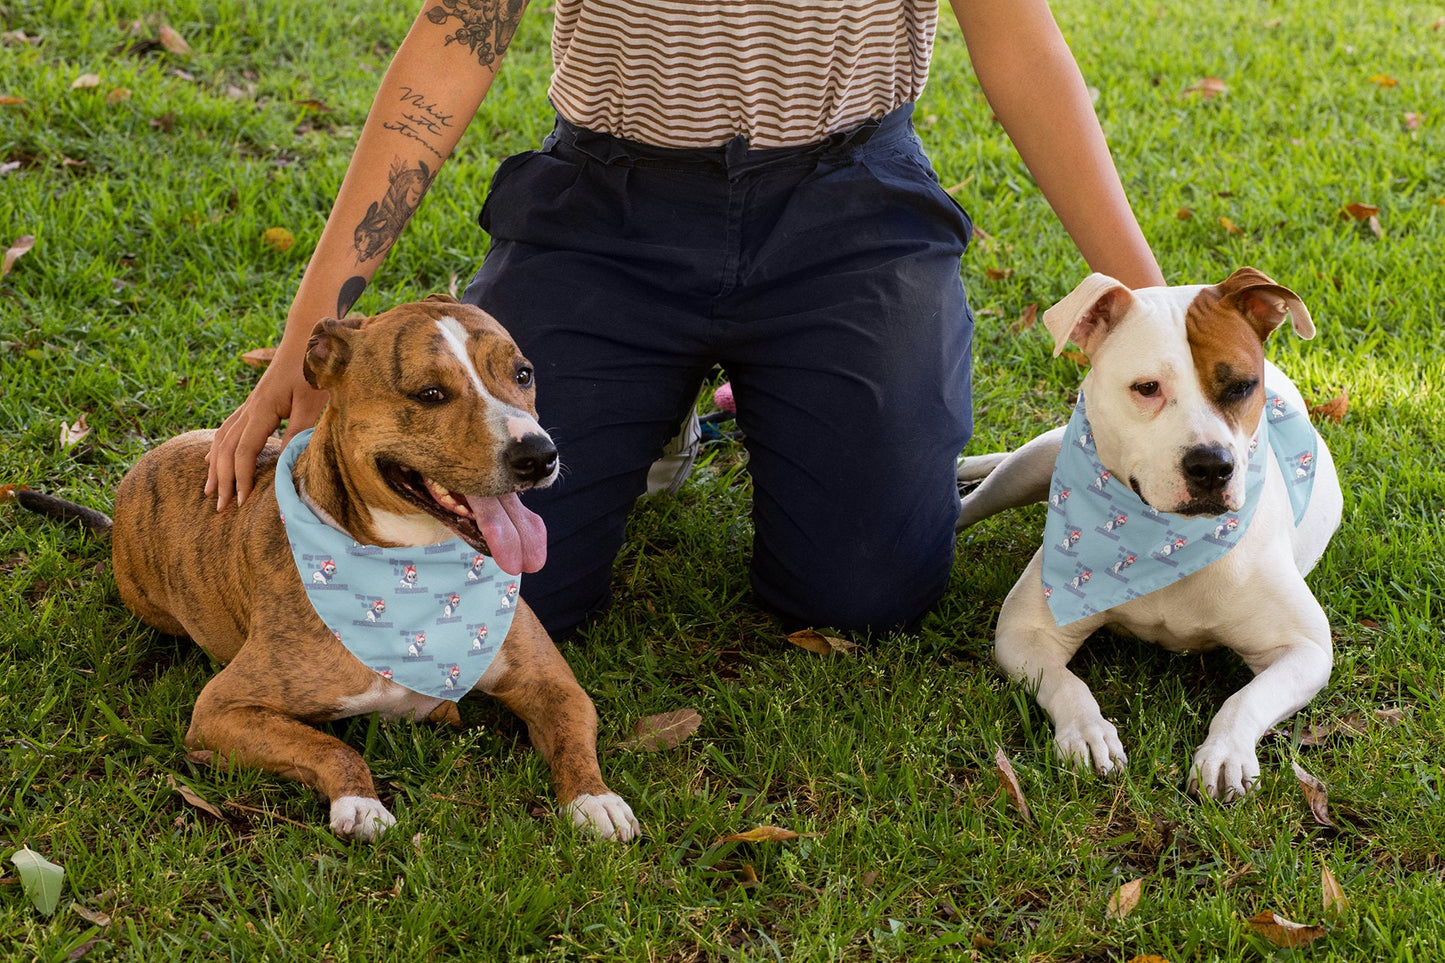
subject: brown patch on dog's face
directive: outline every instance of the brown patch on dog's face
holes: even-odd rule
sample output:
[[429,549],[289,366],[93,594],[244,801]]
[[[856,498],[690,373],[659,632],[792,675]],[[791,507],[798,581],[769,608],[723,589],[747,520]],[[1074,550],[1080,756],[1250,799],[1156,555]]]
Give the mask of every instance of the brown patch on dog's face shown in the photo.
[[1187,308],[1185,320],[1187,338],[1203,394],[1234,431],[1245,437],[1252,435],[1259,423],[1264,407],[1263,375],[1264,365],[1263,341],[1256,327],[1225,299],[1218,288],[1204,288]]

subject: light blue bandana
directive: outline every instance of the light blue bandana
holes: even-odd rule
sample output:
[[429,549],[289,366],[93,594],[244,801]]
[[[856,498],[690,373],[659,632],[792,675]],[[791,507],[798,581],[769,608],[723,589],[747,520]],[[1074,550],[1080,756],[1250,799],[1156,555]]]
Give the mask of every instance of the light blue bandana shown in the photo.
[[1142,501],[1125,480],[1114,478],[1099,462],[1081,394],[1065,433],[1051,484],[1043,549],[1042,588],[1057,625],[1063,626],[1157,590],[1199,570],[1225,556],[1244,535],[1257,509],[1267,472],[1261,447],[1272,451],[1286,482],[1296,526],[1304,515],[1313,481],[1317,437],[1306,415],[1274,393],[1266,393],[1265,415],[1249,447],[1245,501],[1240,511],[1214,516],[1186,516],[1159,512]]
[[490,664],[512,625],[521,579],[501,571],[493,561],[458,538],[429,546],[392,548],[363,545],[319,519],[297,496],[292,476],[294,464],[313,434],[308,430],[297,435],[283,451],[274,476],[276,494],[294,562],[313,608],[339,641],[360,660],[383,676],[421,694],[456,700],[472,688]]

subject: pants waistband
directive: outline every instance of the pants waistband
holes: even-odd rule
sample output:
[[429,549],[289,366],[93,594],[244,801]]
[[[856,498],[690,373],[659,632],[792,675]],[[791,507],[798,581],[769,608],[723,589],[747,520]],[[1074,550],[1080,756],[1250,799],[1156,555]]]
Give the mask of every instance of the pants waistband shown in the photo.
[[705,148],[666,148],[626,139],[578,126],[558,115],[554,129],[545,142],[548,147],[559,144],[572,148],[603,164],[723,173],[731,177],[766,167],[812,163],[821,160],[840,160],[858,154],[866,144],[876,148],[890,146],[912,135],[913,103],[907,103],[879,118],[867,120],[852,128],[837,132],[810,144],[778,148],[752,149],[746,137],[740,134],[722,145]]

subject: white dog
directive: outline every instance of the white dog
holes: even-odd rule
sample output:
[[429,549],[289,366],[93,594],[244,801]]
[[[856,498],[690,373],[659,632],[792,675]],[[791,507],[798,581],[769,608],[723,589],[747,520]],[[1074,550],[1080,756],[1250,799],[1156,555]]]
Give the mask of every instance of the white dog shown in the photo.
[[[1240,655],[1256,677],[1225,702],[1191,761],[1188,788],[1225,800],[1245,794],[1259,775],[1256,744],[1268,728],[1302,708],[1328,680],[1332,657],[1328,619],[1304,582],[1341,520],[1342,494],[1329,451],[1310,424],[1303,398],[1288,378],[1263,357],[1266,337],[1288,317],[1301,338],[1314,336],[1312,317],[1296,294],[1252,268],[1241,268],[1219,285],[1132,289],[1096,273],[1043,316],[1058,355],[1070,339],[1082,348],[1091,365],[1071,424],[1037,437],[1011,454],[963,459],[958,478],[982,482],[962,502],[960,530],[1008,507],[1049,500],[1049,524],[1041,547],[1007,597],[998,620],[995,657],[1012,679],[1037,687],[1037,701],[1055,723],[1057,745],[1066,757],[1105,773],[1127,761],[1117,733],[1082,680],[1067,669],[1070,659],[1097,628],[1111,626],[1182,653],[1224,645]],[[1102,469],[1110,474],[1098,492],[1086,489]],[[1123,513],[1130,519],[1125,526],[1104,527]]]

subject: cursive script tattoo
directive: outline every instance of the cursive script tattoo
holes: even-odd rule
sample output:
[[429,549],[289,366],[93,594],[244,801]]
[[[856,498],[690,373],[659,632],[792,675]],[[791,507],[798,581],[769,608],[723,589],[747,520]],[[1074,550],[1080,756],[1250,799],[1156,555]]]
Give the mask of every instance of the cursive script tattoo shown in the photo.
[[437,104],[422,93],[408,86],[403,86],[401,100],[404,105],[402,119],[397,121],[386,121],[383,125],[385,129],[417,141],[439,160],[444,160],[444,154],[433,145],[433,139],[441,137],[446,129],[452,127],[452,115],[439,110]]
[[390,167],[388,191],[381,201],[372,203],[354,232],[354,246],[360,260],[365,262],[384,253],[395,241],[415,211],[435,175],[426,163],[418,161],[415,167],[407,167],[399,159]]
[[459,20],[460,24],[454,33],[445,40],[448,45],[455,42],[466,46],[475,54],[482,65],[491,67],[502,57],[515,32],[528,0],[441,0],[440,4],[427,11],[427,17],[433,24],[442,25],[453,19]]

